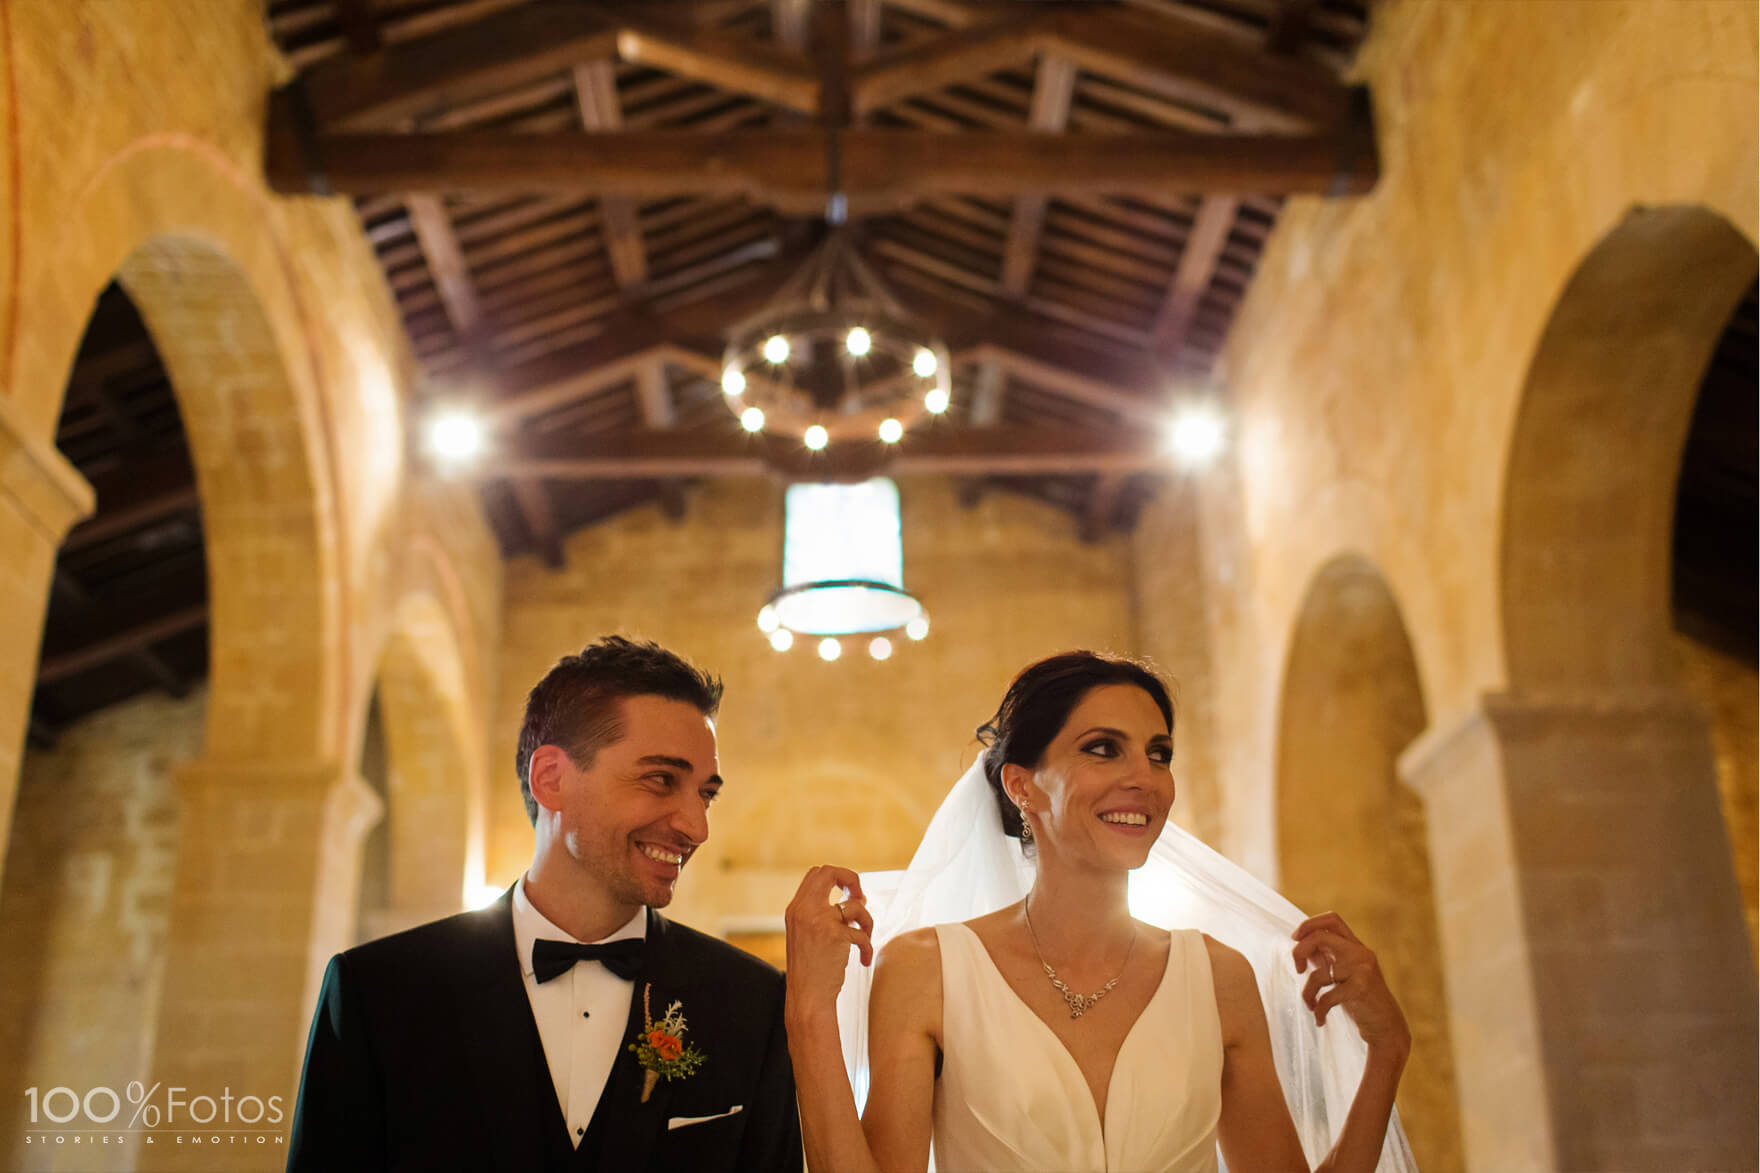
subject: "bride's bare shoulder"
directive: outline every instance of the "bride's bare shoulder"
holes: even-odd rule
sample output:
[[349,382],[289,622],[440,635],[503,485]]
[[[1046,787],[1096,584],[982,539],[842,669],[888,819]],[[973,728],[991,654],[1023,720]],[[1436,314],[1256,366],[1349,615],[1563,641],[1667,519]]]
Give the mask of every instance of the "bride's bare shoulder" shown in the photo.
[[880,948],[876,963],[885,967],[887,972],[906,979],[932,973],[938,975],[940,966],[940,951],[938,938],[933,927],[922,927],[903,932],[893,937]]

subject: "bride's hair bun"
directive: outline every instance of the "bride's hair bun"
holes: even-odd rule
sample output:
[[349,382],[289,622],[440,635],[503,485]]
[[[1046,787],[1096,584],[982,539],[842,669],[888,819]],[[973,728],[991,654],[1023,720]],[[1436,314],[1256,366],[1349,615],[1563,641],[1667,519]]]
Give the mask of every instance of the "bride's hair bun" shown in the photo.
[[1002,786],[1002,770],[1005,763],[1035,768],[1075,708],[1092,688],[1114,684],[1136,685],[1149,695],[1161,711],[1171,735],[1174,728],[1174,708],[1168,688],[1156,671],[1146,662],[1079,649],[1049,657],[1028,666],[1015,677],[995,714],[975,731],[978,739],[985,747],[983,761],[985,776],[995,796],[1005,835],[1022,838],[1022,815]]

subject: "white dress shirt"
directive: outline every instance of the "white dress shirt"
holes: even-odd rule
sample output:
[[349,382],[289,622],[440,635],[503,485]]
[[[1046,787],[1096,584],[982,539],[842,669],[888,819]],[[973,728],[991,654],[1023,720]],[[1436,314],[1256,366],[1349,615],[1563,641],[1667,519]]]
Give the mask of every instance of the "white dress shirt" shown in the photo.
[[[581,943],[540,914],[526,897],[524,876],[514,889],[512,912],[519,966],[559,1103],[573,1143],[579,1147],[621,1047],[629,1041],[624,1036],[635,983],[617,977],[597,961],[577,961],[568,972],[539,985],[532,967],[533,942],[539,938]],[[646,908],[601,941],[646,937]]]

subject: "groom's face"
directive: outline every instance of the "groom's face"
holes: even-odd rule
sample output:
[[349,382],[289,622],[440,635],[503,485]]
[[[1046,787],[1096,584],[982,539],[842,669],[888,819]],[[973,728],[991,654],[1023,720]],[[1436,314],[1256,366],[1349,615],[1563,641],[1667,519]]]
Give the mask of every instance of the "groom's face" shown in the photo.
[[656,696],[635,696],[621,699],[622,738],[599,747],[587,769],[572,768],[563,781],[560,826],[563,844],[582,869],[622,903],[663,907],[670,902],[681,871],[709,834],[708,809],[721,786],[713,722],[692,705]]

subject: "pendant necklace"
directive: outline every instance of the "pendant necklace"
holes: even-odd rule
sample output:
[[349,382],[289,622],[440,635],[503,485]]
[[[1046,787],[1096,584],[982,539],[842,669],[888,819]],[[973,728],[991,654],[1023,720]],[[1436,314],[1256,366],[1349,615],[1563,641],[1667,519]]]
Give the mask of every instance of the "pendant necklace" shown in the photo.
[[1124,961],[1117,974],[1098,991],[1091,994],[1081,994],[1070,988],[1056,973],[1052,966],[1044,958],[1031,921],[1029,900],[1023,901],[1023,911],[1036,956],[1040,962],[1048,979],[1064,1000],[1070,1011],[1070,1018],[1077,1019],[1090,1010],[1115,987],[1127,968],[1134,946],[1136,936],[1134,926]]

